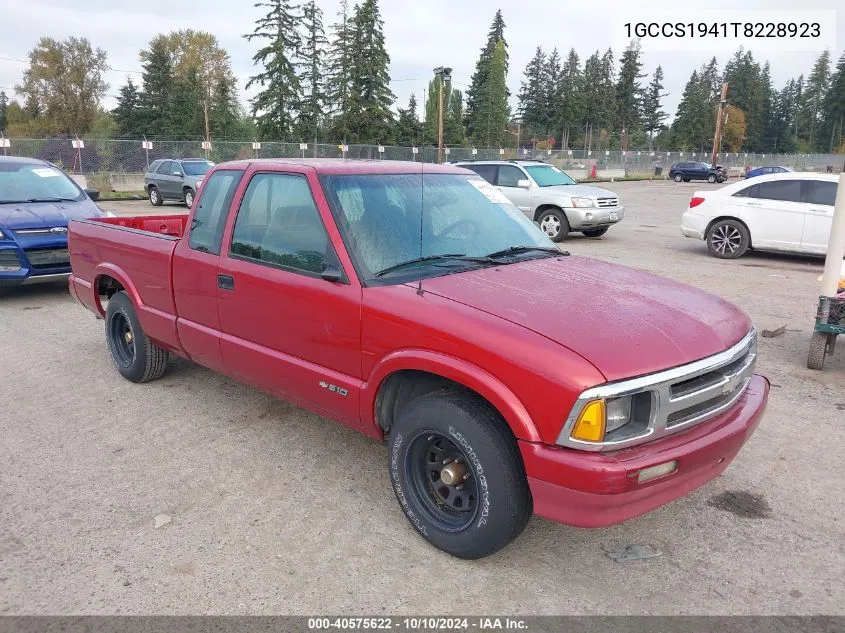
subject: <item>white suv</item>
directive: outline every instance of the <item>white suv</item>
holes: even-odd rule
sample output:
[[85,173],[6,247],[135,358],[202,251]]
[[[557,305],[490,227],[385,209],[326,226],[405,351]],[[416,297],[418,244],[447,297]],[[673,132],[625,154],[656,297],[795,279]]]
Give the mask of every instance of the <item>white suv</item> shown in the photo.
[[513,160],[509,161],[459,161],[454,164],[473,171],[495,186],[528,217],[539,224],[540,228],[555,242],[563,241],[571,231],[578,231],[589,237],[601,237],[612,225],[624,218],[624,209],[615,193],[590,185],[578,184],[565,173],[553,165],[535,160]]

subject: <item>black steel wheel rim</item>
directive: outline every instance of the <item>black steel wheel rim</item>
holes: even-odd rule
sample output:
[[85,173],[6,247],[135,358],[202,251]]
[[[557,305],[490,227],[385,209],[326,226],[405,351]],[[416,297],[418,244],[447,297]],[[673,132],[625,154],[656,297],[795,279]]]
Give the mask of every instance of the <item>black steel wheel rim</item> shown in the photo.
[[423,431],[409,441],[405,462],[405,474],[411,491],[429,520],[445,531],[456,532],[464,530],[471,525],[477,515],[479,498],[477,478],[471,463],[461,448],[444,434],[437,431]]
[[121,366],[126,367],[132,364],[135,357],[135,337],[130,323],[126,316],[120,312],[116,312],[111,318],[109,322],[109,337],[112,344],[112,349],[116,360]]

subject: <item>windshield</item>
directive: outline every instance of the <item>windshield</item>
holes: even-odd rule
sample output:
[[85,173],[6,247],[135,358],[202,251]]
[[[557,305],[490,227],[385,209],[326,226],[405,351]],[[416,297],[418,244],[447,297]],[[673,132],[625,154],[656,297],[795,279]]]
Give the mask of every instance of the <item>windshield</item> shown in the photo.
[[21,202],[36,200],[82,200],[86,195],[67,175],[57,168],[45,164],[15,163],[0,162],[0,203]]
[[535,165],[533,166],[524,166],[524,168],[534,180],[538,186],[543,187],[561,185],[571,185],[577,183],[565,173],[552,165]]
[[186,161],[182,163],[185,175],[194,176],[205,175],[214,165],[214,163],[206,161]]
[[[381,283],[398,283],[492,264],[487,255],[518,246],[554,248],[554,244],[495,188],[478,176],[443,174],[397,174],[393,175],[329,175],[322,178],[324,188],[357,268],[365,281]],[[548,257],[549,253],[529,249],[513,259]],[[420,215],[421,199],[424,205],[422,224]],[[396,266],[422,258],[409,266]],[[479,258],[473,262],[466,258]]]

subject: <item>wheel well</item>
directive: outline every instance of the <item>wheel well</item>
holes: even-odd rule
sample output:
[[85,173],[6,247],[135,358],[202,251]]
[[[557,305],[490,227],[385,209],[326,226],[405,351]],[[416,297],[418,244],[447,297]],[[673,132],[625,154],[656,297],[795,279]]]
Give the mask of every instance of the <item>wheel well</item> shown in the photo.
[[97,295],[100,297],[104,296],[110,299],[117,292],[125,290],[122,284],[112,277],[105,275],[101,275],[97,280]]
[[566,215],[562,208],[556,205],[550,204],[544,204],[539,206],[535,212],[534,217],[534,221],[538,221],[543,212],[550,209],[554,209],[560,211],[566,218]]
[[193,187],[189,185],[185,185],[184,187],[183,185],[183,192],[185,192],[189,190],[193,191]]
[[493,410],[498,411],[491,403],[475,391],[457,382],[432,373],[418,370],[400,370],[388,376],[381,384],[375,403],[375,415],[378,426],[384,431],[385,435],[389,433],[394,421],[402,409],[413,400],[431,392],[448,388],[465,392],[469,397],[474,397],[483,402]]
[[710,231],[713,226],[718,222],[725,220],[731,220],[743,225],[748,233],[749,239],[749,248],[753,247],[752,246],[752,242],[750,229],[746,223],[740,219],[732,216],[721,216],[714,219],[708,224],[704,233],[705,241],[706,241]]

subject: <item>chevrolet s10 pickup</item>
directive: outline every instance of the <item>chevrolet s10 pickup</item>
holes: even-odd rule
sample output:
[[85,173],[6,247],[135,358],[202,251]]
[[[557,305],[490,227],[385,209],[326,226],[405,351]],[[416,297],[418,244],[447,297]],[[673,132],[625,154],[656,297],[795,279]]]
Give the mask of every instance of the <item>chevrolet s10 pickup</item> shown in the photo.
[[219,164],[207,175],[189,215],[100,218],[70,222],[71,295],[105,322],[106,341],[117,370],[130,381],[146,382],[164,375],[170,354],[193,361],[387,442],[387,480],[412,527],[432,544],[459,558],[477,559],[497,551],[517,537],[533,514],[574,526],[601,527],[630,519],[693,491],[722,473],[760,422],[768,397],[769,381],[754,372],[758,341],[748,317],[734,305],[698,289],[630,268],[562,252],[494,187],[473,173],[455,166],[384,161],[252,160]]

